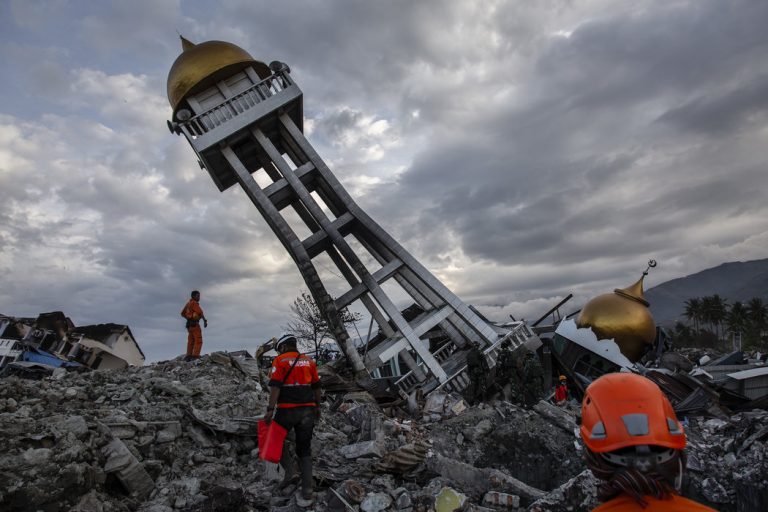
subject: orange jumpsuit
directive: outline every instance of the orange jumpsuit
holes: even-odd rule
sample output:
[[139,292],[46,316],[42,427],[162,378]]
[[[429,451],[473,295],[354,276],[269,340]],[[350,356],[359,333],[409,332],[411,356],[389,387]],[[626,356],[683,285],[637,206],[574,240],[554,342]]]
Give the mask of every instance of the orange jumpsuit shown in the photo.
[[618,496],[594,509],[593,512],[690,512],[717,512],[716,510],[687,499],[678,495],[671,495],[669,499],[657,499],[650,496],[644,496],[644,500],[648,503],[648,507],[643,508],[629,495],[623,493]]
[[188,335],[186,356],[199,357],[202,346],[202,330],[199,324],[199,320],[204,316],[203,310],[195,299],[190,299],[181,312],[181,316],[188,320]]

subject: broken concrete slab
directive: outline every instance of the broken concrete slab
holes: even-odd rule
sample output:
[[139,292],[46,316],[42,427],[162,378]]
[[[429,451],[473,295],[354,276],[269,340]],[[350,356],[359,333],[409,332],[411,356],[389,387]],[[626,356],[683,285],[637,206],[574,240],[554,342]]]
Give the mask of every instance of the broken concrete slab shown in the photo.
[[339,448],[339,452],[347,459],[357,459],[363,457],[375,457],[380,458],[383,456],[381,447],[378,442],[373,440],[371,441],[367,441],[346,445]]
[[594,476],[590,470],[586,469],[581,473],[563,484],[551,492],[533,502],[528,508],[529,512],[571,512],[575,510],[591,510],[598,506],[597,491],[599,480]]
[[578,424],[575,415],[570,413],[568,410],[563,407],[557,406],[545,400],[542,400],[535,404],[533,409],[552,423],[567,432],[571,433],[578,428]]
[[436,454],[434,457],[427,457],[426,462],[428,468],[443,477],[457,484],[457,486],[479,497],[492,490],[518,495],[532,501],[543,497],[546,493],[510,476],[499,470],[487,468],[477,468],[465,463]]
[[102,448],[102,453],[107,458],[104,468],[105,473],[114,473],[128,492],[131,495],[139,499],[147,497],[154,487],[154,483],[149,475],[124,443],[120,439],[115,439]]
[[360,504],[360,509],[364,512],[379,512],[389,508],[393,501],[391,497],[387,494],[382,492],[377,493],[369,493]]

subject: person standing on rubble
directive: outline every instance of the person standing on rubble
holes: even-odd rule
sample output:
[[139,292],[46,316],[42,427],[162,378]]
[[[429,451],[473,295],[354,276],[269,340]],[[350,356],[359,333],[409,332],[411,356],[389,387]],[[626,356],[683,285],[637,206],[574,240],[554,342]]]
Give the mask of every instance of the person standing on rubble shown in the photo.
[[514,354],[511,349],[511,343],[509,339],[505,339],[501,344],[496,363],[496,371],[495,375],[497,384],[501,389],[504,399],[509,400],[512,395],[512,381],[516,372]]
[[181,312],[181,316],[186,319],[186,328],[188,332],[187,347],[185,360],[199,359],[203,341],[202,338],[202,331],[199,324],[200,320],[202,319],[207,329],[208,322],[203,311],[199,304],[200,298],[200,292],[196,290],[191,292],[191,297],[184,307]]
[[672,511],[711,511],[715,510],[680,496],[683,471],[686,465],[685,453],[686,439],[684,432],[669,401],[657,385],[645,377],[630,373],[612,373],[598,378],[586,390],[582,405],[581,436],[586,448],[585,455],[587,465],[594,475],[603,482],[598,489],[598,497],[603,503],[592,512],[626,512],[648,510],[663,512]]
[[567,402],[568,396],[567,384],[567,380],[565,375],[559,375],[559,383],[556,387],[554,396],[555,404],[559,406],[563,406]]
[[[289,431],[294,430],[296,443],[296,455],[298,459],[301,479],[301,492],[296,498],[297,504],[302,507],[309,507],[313,504],[311,442],[315,423],[320,417],[321,388],[316,363],[306,355],[299,353],[295,336],[290,334],[283,334],[275,344],[275,350],[280,354],[274,359],[270,373],[270,393],[268,405],[264,419],[268,423],[272,422],[274,412],[274,421]],[[292,457],[286,449],[280,462],[285,470],[284,484],[290,483],[295,473]]]
[[543,386],[543,370],[535,353],[531,351],[526,351],[523,367],[523,403],[526,408],[531,408],[539,401]]
[[466,357],[467,369],[469,380],[468,400],[472,406],[486,397],[487,391],[487,380],[489,372],[489,366],[478,341],[473,341]]

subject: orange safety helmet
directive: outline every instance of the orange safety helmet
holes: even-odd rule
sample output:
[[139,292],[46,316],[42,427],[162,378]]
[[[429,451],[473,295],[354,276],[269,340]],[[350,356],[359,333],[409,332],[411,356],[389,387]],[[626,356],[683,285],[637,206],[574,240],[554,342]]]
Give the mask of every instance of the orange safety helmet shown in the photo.
[[600,377],[587,387],[582,405],[582,424],[580,428],[581,436],[587,448],[596,453],[613,452],[628,447],[642,445],[663,447],[679,450],[685,449],[686,441],[684,432],[669,401],[659,387],[647,378],[631,373],[612,373]]

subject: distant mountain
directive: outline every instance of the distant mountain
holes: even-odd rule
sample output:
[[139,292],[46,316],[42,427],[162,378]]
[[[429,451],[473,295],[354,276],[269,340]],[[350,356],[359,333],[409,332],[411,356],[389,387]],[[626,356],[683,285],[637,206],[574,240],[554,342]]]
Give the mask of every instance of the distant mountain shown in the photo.
[[745,302],[754,297],[759,297],[768,303],[768,259],[727,263],[684,277],[668,281],[645,291],[645,296],[650,304],[650,309],[657,324],[665,326],[673,325],[676,320],[684,320],[685,300],[717,294],[726,299],[729,305],[737,301]]

